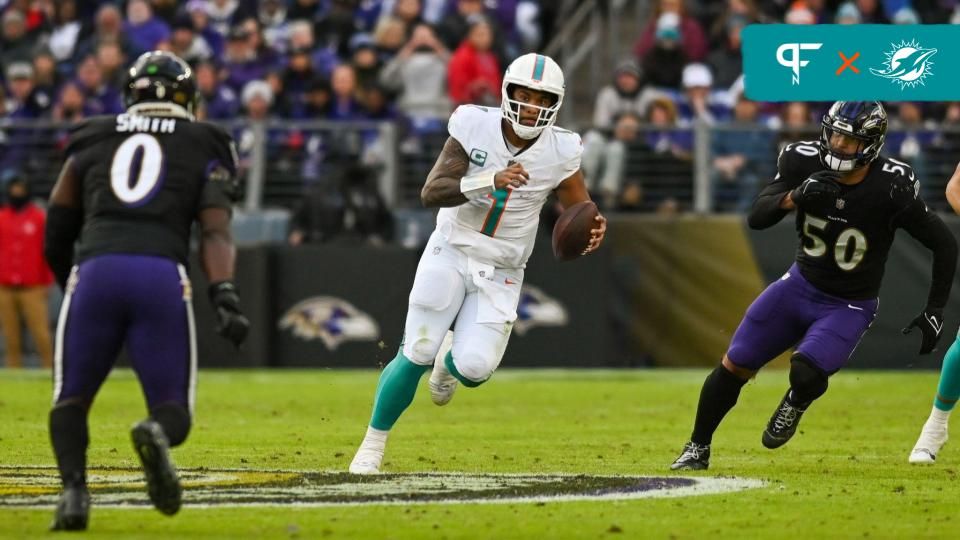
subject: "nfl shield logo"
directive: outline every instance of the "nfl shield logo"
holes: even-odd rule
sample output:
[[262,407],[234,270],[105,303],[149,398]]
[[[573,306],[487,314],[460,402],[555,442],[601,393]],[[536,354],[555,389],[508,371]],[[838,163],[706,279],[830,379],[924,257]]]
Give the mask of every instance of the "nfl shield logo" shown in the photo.
[[842,210],[845,206],[845,200],[839,197],[836,201],[836,207],[838,210]]
[[475,148],[471,150],[469,158],[471,162],[478,166],[483,166],[487,157],[487,152],[479,149]]

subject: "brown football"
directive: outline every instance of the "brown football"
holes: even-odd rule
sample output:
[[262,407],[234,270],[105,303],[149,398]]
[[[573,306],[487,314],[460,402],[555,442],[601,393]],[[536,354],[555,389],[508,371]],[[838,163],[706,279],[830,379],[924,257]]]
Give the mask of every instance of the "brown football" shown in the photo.
[[589,244],[591,236],[590,231],[598,227],[599,223],[594,219],[599,215],[599,211],[595,203],[589,200],[577,203],[566,209],[560,216],[553,229],[552,242],[555,257],[561,261],[568,261],[579,257]]

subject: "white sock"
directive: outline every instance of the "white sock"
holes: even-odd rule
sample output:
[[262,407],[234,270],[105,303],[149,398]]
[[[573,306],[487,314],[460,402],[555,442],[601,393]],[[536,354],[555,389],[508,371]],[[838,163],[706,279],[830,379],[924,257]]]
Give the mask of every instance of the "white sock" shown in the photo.
[[363,443],[365,444],[368,442],[374,443],[378,443],[381,445],[385,444],[389,431],[381,430],[376,429],[369,425]]
[[928,422],[940,424],[948,424],[949,418],[951,411],[944,411],[934,406],[930,416]]

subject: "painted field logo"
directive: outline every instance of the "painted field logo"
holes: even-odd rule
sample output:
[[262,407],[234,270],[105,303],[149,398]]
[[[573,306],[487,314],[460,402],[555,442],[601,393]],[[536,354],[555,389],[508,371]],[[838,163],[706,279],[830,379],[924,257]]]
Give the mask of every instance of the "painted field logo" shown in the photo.
[[[743,478],[611,476],[544,474],[474,474],[440,473],[390,474],[374,476],[359,476],[346,473],[286,471],[188,469],[181,471],[185,506],[275,506],[279,505],[320,506],[377,504],[482,503],[605,500],[676,497],[737,491],[763,486],[763,481]],[[59,485],[56,469],[51,467],[8,467],[0,467],[0,507],[53,507],[56,503]],[[145,492],[141,472],[136,469],[91,469],[88,478],[94,505],[101,507],[145,507],[150,505]]]

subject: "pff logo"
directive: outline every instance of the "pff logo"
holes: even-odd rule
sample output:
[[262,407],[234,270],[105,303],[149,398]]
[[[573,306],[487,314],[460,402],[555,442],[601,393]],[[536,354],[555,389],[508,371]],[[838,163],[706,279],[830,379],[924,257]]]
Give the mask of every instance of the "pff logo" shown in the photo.
[[[809,64],[809,60],[801,60],[801,51],[808,50],[818,50],[822,47],[823,43],[786,43],[781,45],[777,50],[776,55],[778,63],[783,66],[790,68],[793,72],[792,85],[800,85],[800,70]],[[789,58],[786,56],[789,52]]]
[[885,53],[886,59],[881,69],[869,68],[873,75],[889,79],[893,83],[899,84],[901,90],[910,87],[914,87],[924,84],[924,79],[933,74],[932,68],[933,64],[931,57],[939,51],[934,48],[924,49],[915,39],[909,42],[903,41],[899,44],[891,44],[890,52]]

